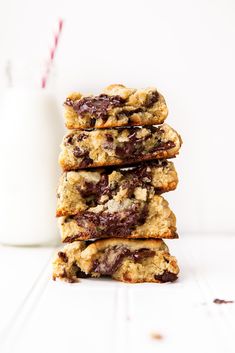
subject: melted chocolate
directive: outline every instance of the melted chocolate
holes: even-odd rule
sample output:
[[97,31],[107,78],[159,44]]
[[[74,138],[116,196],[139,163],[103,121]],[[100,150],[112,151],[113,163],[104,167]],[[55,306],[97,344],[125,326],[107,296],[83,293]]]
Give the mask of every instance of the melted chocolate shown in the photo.
[[122,246],[115,246],[111,248],[106,249],[104,253],[105,254],[102,254],[100,259],[94,261],[92,271],[95,272],[99,273],[102,275],[112,275],[121,265],[123,261],[123,259],[127,257],[131,257],[134,261],[134,262],[138,262],[144,259],[149,257],[153,257],[155,255],[155,251],[148,249],[144,248],[132,251],[126,247],[121,245]]
[[[73,102],[73,108],[79,115],[84,116],[88,114],[92,116],[92,119],[98,119],[100,118],[104,121],[106,121],[108,117],[108,110],[111,106],[113,107],[117,107],[122,106],[125,102],[125,100],[119,96],[109,96],[105,94],[101,94],[101,95],[93,97],[85,97],[79,100]],[[71,106],[72,103],[69,100],[68,104],[66,99],[65,104]],[[95,121],[96,120],[93,120],[93,126],[95,122]]]
[[[64,104],[68,106],[73,108],[80,116],[84,116],[88,114],[92,116],[90,124],[94,126],[97,119],[101,118],[104,122],[107,121],[108,115],[108,109],[111,107],[120,107],[124,105],[125,99],[117,95],[115,96],[110,96],[105,94],[101,94],[93,97],[85,97],[81,99],[73,101],[71,98],[67,98]],[[150,108],[158,101],[159,97],[159,93],[156,91],[151,93],[153,94],[148,96],[146,101],[142,108],[137,108],[133,110],[124,110],[120,112],[117,116],[121,116],[125,115],[125,116],[129,117],[134,114],[144,112],[146,108]]]
[[101,196],[104,195],[110,195],[111,193],[111,189],[108,185],[108,175],[106,174],[102,174],[99,182],[98,183],[86,182],[85,183],[83,188],[81,189],[78,185],[78,189],[80,192],[81,196],[85,198],[88,197],[94,196],[94,198],[97,202]]
[[68,262],[68,258],[66,254],[67,253],[65,253],[61,251],[58,252],[58,256],[63,262],[67,263]]
[[102,275],[112,275],[120,266],[124,258],[130,254],[130,250],[125,247],[121,246],[119,247],[115,247],[106,249],[105,253],[103,255],[100,260],[95,260],[93,264],[93,268],[92,271],[95,272],[99,273]]
[[116,155],[121,159],[123,158],[125,159],[129,158],[132,159],[133,157],[133,155],[140,154],[142,151],[143,147],[142,143],[142,139],[138,139],[136,136],[137,132],[137,130],[131,130],[130,128],[130,133],[128,137],[129,139],[128,141],[124,142],[119,146],[116,147],[115,150]]
[[[139,204],[133,204],[131,208],[123,211],[110,213],[108,212],[104,212],[96,213],[87,211],[82,212],[72,217],[76,221],[78,225],[84,228],[86,233],[91,237],[97,238],[103,236],[113,236],[120,237],[128,235],[138,226],[143,224],[145,222],[147,215],[147,204],[142,209]],[[79,233],[76,237],[79,238]]]
[[140,249],[136,250],[131,253],[131,256],[135,262],[138,262],[144,259],[149,257],[153,257],[155,255],[155,251],[145,248]]
[[153,152],[161,150],[166,150],[171,148],[175,146],[174,142],[170,141],[166,142],[162,142],[160,138],[160,136],[165,131],[158,127],[153,127],[155,126],[149,127],[150,126],[147,127],[150,133],[145,136],[146,137],[138,138],[136,137],[138,130],[136,129],[130,129],[129,136],[128,135],[129,140],[122,143],[114,149],[117,156],[121,159],[128,159],[128,158],[132,159],[134,154],[135,155],[142,155],[144,151],[142,150],[144,149],[143,142],[151,138],[152,134],[157,134],[158,136],[159,134],[157,144],[148,152]]

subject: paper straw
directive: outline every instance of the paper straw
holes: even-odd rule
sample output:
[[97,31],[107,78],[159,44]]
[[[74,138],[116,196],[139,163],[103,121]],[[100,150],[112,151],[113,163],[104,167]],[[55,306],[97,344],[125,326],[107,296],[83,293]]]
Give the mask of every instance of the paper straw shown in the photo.
[[54,35],[54,42],[50,50],[49,60],[47,62],[46,68],[41,80],[41,88],[44,89],[45,89],[47,84],[51,69],[52,66],[54,61],[56,51],[57,51],[59,41],[63,27],[63,21],[61,18],[58,23],[58,27],[57,31]]

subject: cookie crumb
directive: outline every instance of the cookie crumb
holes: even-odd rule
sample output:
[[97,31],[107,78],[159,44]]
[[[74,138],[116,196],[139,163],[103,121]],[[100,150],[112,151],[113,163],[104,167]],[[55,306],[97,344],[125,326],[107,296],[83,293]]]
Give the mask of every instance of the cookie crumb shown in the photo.
[[160,333],[154,332],[152,332],[150,336],[151,336],[152,339],[157,340],[162,340],[163,338],[163,337]]
[[217,299],[214,299],[213,303],[218,304],[225,304],[234,303],[234,301],[232,300],[226,300],[215,298]]

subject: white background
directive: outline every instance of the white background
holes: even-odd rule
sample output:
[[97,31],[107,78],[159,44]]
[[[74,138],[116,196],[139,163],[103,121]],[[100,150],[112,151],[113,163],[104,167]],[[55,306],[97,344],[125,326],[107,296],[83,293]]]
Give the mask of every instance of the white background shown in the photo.
[[[177,191],[166,196],[178,217],[178,227],[180,232],[197,231],[224,231],[233,232],[235,228],[234,206],[235,186],[234,147],[235,109],[234,105],[235,59],[235,2],[231,0],[203,1],[171,0],[113,1],[43,0],[39,1],[21,0],[1,0],[0,21],[0,59],[1,71],[0,88],[2,92],[5,86],[3,75],[5,62],[8,58],[14,63],[21,61],[29,63],[46,59],[58,18],[62,17],[65,22],[64,29],[56,59],[57,84],[55,90],[60,105],[69,90],[80,90],[84,92],[96,92],[111,83],[122,83],[132,87],[156,86],[166,97],[170,112],[167,122],[181,133],[184,141],[181,153],[176,162],[180,178],[180,183]],[[38,71],[39,78],[42,71],[38,64]]]

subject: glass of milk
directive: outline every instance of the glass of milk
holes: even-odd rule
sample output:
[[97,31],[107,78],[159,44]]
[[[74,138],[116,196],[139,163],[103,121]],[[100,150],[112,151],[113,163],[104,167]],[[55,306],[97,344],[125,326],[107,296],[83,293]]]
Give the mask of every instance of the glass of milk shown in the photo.
[[0,243],[10,245],[47,245],[56,243],[60,240],[55,216],[56,200],[56,190],[59,174],[58,159],[59,147],[64,131],[62,118],[54,95],[45,89],[43,89],[17,84],[7,88],[0,97],[0,124],[1,128],[0,145],[0,161],[1,165],[0,182],[0,193],[1,197],[0,208]]

